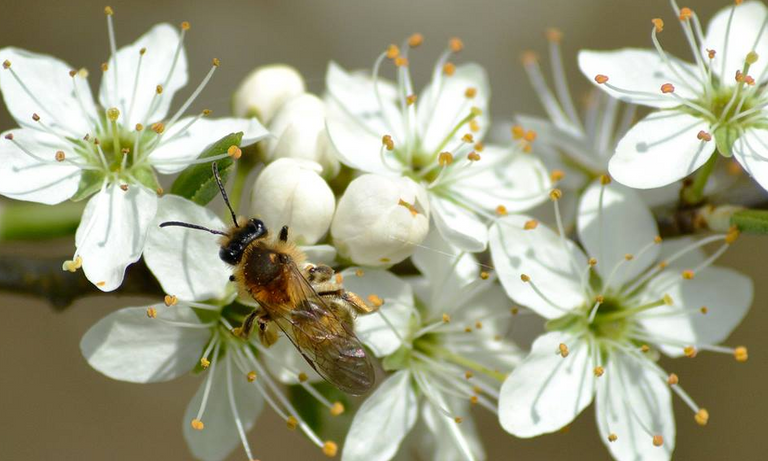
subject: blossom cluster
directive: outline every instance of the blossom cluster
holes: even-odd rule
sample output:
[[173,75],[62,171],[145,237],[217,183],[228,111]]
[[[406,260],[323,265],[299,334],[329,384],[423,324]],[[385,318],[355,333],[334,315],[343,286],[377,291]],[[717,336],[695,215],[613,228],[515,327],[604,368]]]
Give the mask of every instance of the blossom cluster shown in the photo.
[[[187,84],[188,70],[184,39],[191,26],[156,25],[130,45],[117,49],[112,8],[105,8],[111,56],[103,65],[97,103],[89,86],[88,73],[55,58],[12,47],[0,48],[0,91],[18,126],[4,132],[0,150],[0,195],[49,205],[88,199],[74,239],[75,251],[62,270],[81,273],[103,292],[117,290],[140,258],[166,293],[162,301],[112,311],[87,331],[80,345],[85,360],[102,374],[121,381],[151,383],[195,376],[201,382],[184,415],[184,438],[196,459],[220,461],[240,445],[249,460],[257,458],[248,434],[265,405],[327,455],[347,461],[386,461],[400,456],[439,460],[483,460],[487,458],[471,416],[476,408],[493,413],[507,433],[524,439],[562,430],[593,402],[599,436],[616,460],[667,460],[675,449],[674,396],[686,404],[697,424],[706,426],[710,415],[658,361],[714,351],[747,362],[747,348],[722,345],[753,304],[753,283],[747,275],[714,263],[745,231],[732,216],[747,205],[733,191],[768,189],[768,100],[764,58],[768,56],[768,10],[761,1],[737,2],[717,13],[704,30],[695,11],[670,4],[693,53],[693,64],[675,58],[662,48],[663,19],[651,20],[651,49],[581,50],[577,66],[596,85],[581,114],[571,96],[557,30],[547,31],[552,81],[549,86],[534,52],[523,53],[522,62],[547,117],[516,114],[512,125],[490,121],[490,79],[481,65],[463,61],[465,44],[453,37],[433,64],[429,82],[418,92],[410,75],[425,37],[417,33],[372,55],[370,70],[351,71],[330,60],[321,92],[310,93],[300,72],[286,65],[258,66],[232,93],[232,117],[213,119],[209,110],[185,116],[222,64],[216,59],[193,93],[172,112],[173,95]],[[281,228],[307,260],[301,270],[330,266],[333,288],[357,296],[371,312],[350,314],[350,329],[377,364],[377,386],[362,398],[350,398],[324,384],[322,374],[293,337],[260,324],[259,334],[241,335],[253,312],[266,311],[238,282],[212,234],[228,235],[226,221],[205,205],[215,197],[218,162],[237,172],[230,196],[236,212],[259,220],[272,236]],[[694,212],[698,235],[664,237],[662,214]],[[542,317],[546,326],[529,348],[516,345],[515,324],[525,315]],[[324,409],[319,425],[311,423],[301,405]],[[344,429],[326,430],[328,420],[352,413]],[[293,400],[285,388],[306,392],[311,402]],[[184,228],[165,228],[163,224],[191,223]]]

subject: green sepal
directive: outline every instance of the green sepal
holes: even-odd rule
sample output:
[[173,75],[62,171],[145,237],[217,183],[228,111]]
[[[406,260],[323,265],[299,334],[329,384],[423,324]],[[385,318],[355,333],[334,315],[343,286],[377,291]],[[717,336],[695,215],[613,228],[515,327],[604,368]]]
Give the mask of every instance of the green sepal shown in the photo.
[[731,218],[731,224],[736,226],[741,231],[745,233],[760,234],[768,234],[768,210],[742,210],[733,214]]
[[[171,188],[171,193],[187,198],[200,205],[205,205],[218,195],[219,191],[213,175],[210,163],[205,163],[193,165],[184,170],[174,182]],[[243,132],[229,134],[210,146],[197,158],[201,159],[225,154],[231,145],[239,146],[243,136]],[[227,157],[218,161],[218,168],[222,180],[225,184],[234,164],[231,158]]]
[[81,177],[77,192],[69,199],[75,202],[80,201],[91,196],[100,190],[104,181],[104,176],[103,172],[94,170],[84,170],[81,175]]
[[141,184],[153,191],[157,191],[160,189],[160,185],[156,175],[154,171],[150,166],[147,166],[132,170],[132,174],[135,179]]
[[575,325],[579,319],[579,317],[574,315],[564,315],[564,316],[553,319],[546,322],[545,327],[546,331],[564,331]]
[[411,356],[411,349],[404,346],[402,346],[392,354],[385,357],[382,361],[382,366],[385,371],[394,371],[403,369],[408,367]]
[[717,148],[720,154],[726,157],[732,157],[732,149],[733,145],[739,136],[739,131],[734,127],[729,125],[725,125],[718,128],[714,131],[714,135]]

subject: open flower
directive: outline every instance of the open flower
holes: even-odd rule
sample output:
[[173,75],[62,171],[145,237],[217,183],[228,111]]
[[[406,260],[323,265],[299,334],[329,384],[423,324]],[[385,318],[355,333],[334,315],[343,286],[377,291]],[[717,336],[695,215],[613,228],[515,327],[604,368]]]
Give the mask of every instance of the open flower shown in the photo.
[[[488,127],[487,109],[490,92],[488,80],[483,68],[476,64],[455,65],[449,60],[464,47],[460,39],[452,39],[447,50],[440,56],[433,70],[431,82],[418,97],[414,91],[409,70],[409,50],[422,44],[422,35],[414,34],[400,47],[392,45],[377,58],[371,75],[347,72],[333,62],[329,65],[326,81],[329,110],[328,132],[342,163],[352,168],[371,173],[411,177],[427,191],[435,225],[445,239],[462,249],[475,252],[483,250],[487,243],[487,221],[495,216],[498,210],[504,213],[527,210],[545,199],[544,191],[548,188],[548,178],[540,162],[523,152],[523,146],[508,147],[482,146],[482,138]],[[398,72],[396,85],[378,77],[381,65],[390,60]]]
[[621,183],[634,188],[655,188],[675,182],[703,167],[707,175],[717,159],[716,150],[724,157],[734,156],[744,169],[764,188],[768,188],[768,131],[764,128],[767,118],[768,96],[765,91],[765,59],[768,55],[768,37],[764,32],[768,9],[760,2],[737,2],[716,14],[703,35],[698,16],[690,8],[681,8],[672,0],[672,5],[694,56],[694,65],[680,60],[662,50],[658,37],[665,25],[660,18],[653,19],[651,35],[655,50],[627,49],[612,51],[581,51],[578,58],[581,70],[601,88],[613,96],[634,103],[657,108],[632,128],[618,144],[609,165],[610,174]]
[[361,340],[383,361],[384,368],[393,372],[366,400],[355,415],[342,452],[342,461],[384,461],[393,459],[402,444],[420,419],[421,434],[414,434],[412,450],[419,452],[423,459],[446,460],[481,459],[485,457],[469,413],[470,406],[479,405],[493,411],[500,381],[519,359],[519,350],[504,338],[512,318],[508,300],[503,291],[488,274],[481,272],[475,259],[442,242],[438,234],[432,232],[426,242],[433,251],[418,249],[412,259],[424,276],[406,282],[386,271],[374,269],[349,269],[343,273],[345,286],[380,307],[378,313],[356,319],[356,331]]
[[160,305],[124,308],[110,314],[94,325],[82,338],[81,351],[90,365],[110,378],[137,383],[168,381],[192,372],[205,376],[199,390],[190,402],[185,413],[184,436],[194,456],[205,461],[222,461],[240,442],[249,460],[255,459],[246,436],[266,402],[284,421],[290,429],[300,428],[311,441],[330,456],[337,450],[335,442],[321,440],[301,417],[298,411],[281,392],[279,382],[301,385],[327,407],[333,416],[345,411],[341,403],[328,401],[309,382],[320,378],[284,338],[267,350],[255,337],[248,342],[230,333],[253,308],[234,300],[236,288],[229,281],[230,269],[219,259],[215,238],[209,234],[183,228],[159,229],[157,223],[167,220],[179,220],[197,223],[213,229],[224,229],[222,221],[208,210],[180,197],[167,196],[162,198],[145,250],[146,262],[168,295]]
[[168,24],[156,25],[132,44],[116,50],[111,8],[106,8],[112,57],[102,65],[103,74],[99,96],[100,106],[95,103],[88,85],[88,71],[78,70],[56,58],[10,47],[0,50],[4,69],[0,71],[0,85],[7,108],[21,127],[4,133],[0,146],[0,194],[14,199],[56,204],[68,199],[81,200],[91,196],[76,235],[76,253],[64,267],[73,271],[81,265],[88,279],[105,291],[114,290],[121,284],[126,266],[140,259],[149,222],[154,218],[160,188],[156,175],[177,173],[192,164],[217,158],[195,159],[206,146],[232,132],[243,131],[243,144],[253,143],[266,136],[267,132],[255,119],[204,119],[210,111],[187,117],[182,116],[209,81],[220,64],[217,59],[200,85],[175,113],[170,115],[171,99],[187,83],[187,61],[182,42],[190,24],[183,22],[180,33]]
[[[587,254],[566,238],[560,225],[559,234],[522,216],[503,217],[491,229],[490,248],[499,277],[509,296],[549,320],[548,331],[534,342],[531,353],[512,373],[500,389],[499,418],[504,429],[518,437],[530,437],[555,431],[570,423],[596,396],[596,419],[602,439],[617,460],[669,459],[676,443],[670,389],[690,407],[698,424],[706,425],[709,415],[678,385],[678,376],[664,372],[655,362],[659,352],[675,357],[709,351],[733,354],[738,361],[746,361],[746,348],[730,349],[719,345],[740,322],[751,304],[753,292],[752,280],[734,270],[711,266],[739,234],[735,231],[727,235],[714,235],[695,242],[686,239],[662,243],[650,213],[635,191],[603,181],[590,186],[579,203],[578,232]],[[699,248],[711,242],[725,242],[713,255],[706,257]]]

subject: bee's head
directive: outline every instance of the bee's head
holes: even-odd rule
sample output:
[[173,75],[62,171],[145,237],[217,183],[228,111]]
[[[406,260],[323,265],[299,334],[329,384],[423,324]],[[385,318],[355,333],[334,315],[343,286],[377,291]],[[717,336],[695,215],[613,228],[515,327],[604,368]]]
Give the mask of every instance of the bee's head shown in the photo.
[[242,258],[244,252],[250,243],[267,235],[267,229],[263,222],[259,219],[251,218],[244,223],[246,224],[233,228],[229,237],[220,248],[219,257],[226,263],[232,265],[237,265]]

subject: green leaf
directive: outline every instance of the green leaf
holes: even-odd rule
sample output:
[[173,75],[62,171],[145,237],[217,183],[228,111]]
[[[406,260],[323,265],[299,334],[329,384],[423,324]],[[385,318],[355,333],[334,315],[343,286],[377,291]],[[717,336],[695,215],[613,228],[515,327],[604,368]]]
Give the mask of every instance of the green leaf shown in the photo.
[[83,170],[77,192],[71,198],[71,200],[77,202],[89,197],[100,190],[104,181],[104,175],[102,171],[88,170]]
[[717,148],[721,155],[728,157],[732,157],[732,147],[739,135],[739,131],[734,127],[728,125],[724,125],[716,129],[714,133]]
[[731,223],[736,226],[741,231],[746,233],[761,234],[768,234],[768,210],[742,210],[742,211],[735,212],[731,218]]
[[[171,188],[171,193],[187,198],[200,205],[207,205],[219,192],[210,164],[205,163],[193,165],[184,170],[174,182]],[[240,132],[227,135],[208,147],[198,158],[207,158],[225,154],[230,146],[239,146],[244,133]],[[218,167],[223,183],[225,183],[233,167],[233,160],[228,157],[218,161]]]

